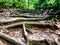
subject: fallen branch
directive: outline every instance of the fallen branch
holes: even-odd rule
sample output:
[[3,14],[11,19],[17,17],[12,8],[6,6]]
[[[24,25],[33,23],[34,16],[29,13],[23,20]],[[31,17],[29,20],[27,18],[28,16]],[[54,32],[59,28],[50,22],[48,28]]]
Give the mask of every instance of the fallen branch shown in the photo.
[[17,40],[6,34],[0,32],[0,37],[8,41],[17,45],[27,45],[24,43],[20,42]]

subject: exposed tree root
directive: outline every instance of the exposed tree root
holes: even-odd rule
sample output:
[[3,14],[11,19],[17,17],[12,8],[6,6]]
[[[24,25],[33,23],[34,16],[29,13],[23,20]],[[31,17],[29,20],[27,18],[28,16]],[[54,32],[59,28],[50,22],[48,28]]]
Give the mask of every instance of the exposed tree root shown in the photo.
[[36,15],[24,14],[17,14],[15,15],[12,16],[12,15],[9,17],[22,17],[33,18],[46,18],[50,16],[46,16]]
[[41,15],[34,14],[36,15],[32,14],[32,15],[28,13],[25,13],[21,14],[17,11],[15,11],[12,13],[16,15],[8,15],[11,17],[25,17],[36,18],[46,17],[48,16],[43,16],[40,14]]
[[13,43],[17,45],[25,45],[25,43],[20,42],[17,40],[6,34],[0,32],[0,37],[9,41],[9,42]]
[[[28,39],[26,29],[25,24],[28,24],[37,25],[41,26],[39,25],[46,26],[50,26],[51,28],[51,26],[55,28],[56,28],[56,25],[55,24],[45,23],[33,22],[21,22],[17,23],[14,23],[6,26],[2,26],[3,30],[6,32],[8,32],[7,28],[15,27],[16,26],[23,25],[23,29],[26,37],[28,42],[30,40]],[[11,42],[16,44],[17,45],[26,45],[24,43],[20,44],[22,43],[13,38],[3,33],[0,33],[0,37],[1,37]]]
[[26,30],[24,25],[27,24],[39,25],[46,26],[51,26],[49,27],[53,26],[55,29],[56,25],[47,23],[43,23],[33,22],[20,22],[18,23],[14,23],[6,26],[2,26],[2,28],[4,33],[8,32],[7,28],[15,27],[21,25],[23,25],[23,29],[26,36],[27,35]]
[[21,25],[24,23],[22,22],[20,23],[14,23],[6,26],[2,26],[2,27],[7,28],[9,28]]
[[[45,35],[46,37],[43,36],[43,33],[41,37],[43,38],[40,39],[36,38],[37,39],[39,40],[35,40],[36,41],[42,41],[47,40],[49,44],[50,45],[57,45],[55,43],[59,44],[58,40],[57,40],[53,37],[59,38],[56,36],[54,36],[51,38],[52,35],[50,35],[51,33],[50,32],[46,32],[47,35]],[[26,31],[25,25],[25,23],[23,27],[24,27],[25,34],[27,38],[27,41],[31,40],[29,41],[34,41],[33,39],[30,39],[31,37],[29,39],[28,35],[29,37],[28,33],[30,33]],[[54,32],[51,32],[55,35],[59,35]],[[33,30],[30,30],[30,32],[31,32],[35,29],[31,29]],[[33,34],[32,35],[33,37],[32,38],[34,37]],[[29,34],[31,35],[31,33]],[[38,30],[39,30],[39,29],[38,28]],[[49,29],[49,31],[50,31],[50,30]],[[36,32],[36,34],[37,34],[37,33]],[[36,35],[36,37],[37,37],[37,36]],[[53,38],[54,38],[54,39],[53,40]],[[34,39],[35,39],[35,38],[34,38]]]
[[48,23],[44,23],[34,22],[21,22],[17,23],[14,23],[6,26],[2,26],[6,28],[7,28],[20,25],[25,24],[23,23],[28,24],[39,25],[47,26],[51,26],[56,27],[56,25]]
[[5,33],[9,32],[6,28],[2,27],[3,33]]
[[10,22],[21,21],[34,21],[38,20],[42,19],[41,20],[46,18],[12,18],[10,19],[0,19],[0,23],[5,23]]

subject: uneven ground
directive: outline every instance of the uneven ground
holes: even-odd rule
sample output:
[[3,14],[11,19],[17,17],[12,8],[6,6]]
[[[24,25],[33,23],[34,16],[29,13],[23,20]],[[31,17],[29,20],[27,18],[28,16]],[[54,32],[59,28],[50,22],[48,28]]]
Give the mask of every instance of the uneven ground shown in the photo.
[[[14,8],[14,9],[3,9],[3,11],[0,12],[0,45],[31,45],[34,44],[34,45],[60,45],[60,21],[58,20],[56,22],[54,22],[54,24],[53,24],[53,22],[51,22],[51,20],[45,19],[44,18],[39,18],[38,16],[41,16],[42,17],[41,15],[35,16],[33,15],[33,16],[30,16],[28,13],[20,14],[18,13],[18,11],[16,11],[17,9]],[[57,26],[53,30],[52,27],[55,27],[53,25]],[[33,44],[29,44],[29,42],[28,41],[32,41],[31,43]],[[25,25],[25,23],[29,23],[28,25]],[[49,27],[49,25],[52,25],[52,27]],[[30,16],[30,18],[26,18]],[[48,26],[45,26],[45,25],[48,25]],[[51,43],[53,42],[54,44]],[[33,19],[32,17],[34,17]],[[36,17],[38,17],[37,19]],[[37,42],[38,44],[36,44]],[[29,24],[31,24],[29,25]],[[25,26],[27,26],[25,27]],[[26,27],[28,27],[26,28]],[[18,9],[19,10],[19,9]],[[19,15],[18,14],[19,14]],[[18,16],[17,15],[18,15]],[[19,15],[20,15],[20,16]],[[23,16],[22,15],[23,15]],[[26,15],[26,16],[25,15]],[[33,24],[33,25],[32,24]],[[25,26],[24,25],[25,25]],[[42,25],[42,26],[41,26]]]

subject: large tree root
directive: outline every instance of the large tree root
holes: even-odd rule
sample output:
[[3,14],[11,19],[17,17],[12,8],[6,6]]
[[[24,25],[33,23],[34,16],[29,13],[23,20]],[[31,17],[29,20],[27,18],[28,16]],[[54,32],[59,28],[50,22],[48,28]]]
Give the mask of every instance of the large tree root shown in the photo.
[[[56,42],[58,45],[60,45],[59,41],[54,38],[56,36],[52,37],[55,39],[52,41],[48,38],[44,37],[46,38],[40,40],[41,41],[47,40],[47,42],[51,45],[53,45],[54,42],[54,44],[55,45]],[[23,26],[24,32],[28,42],[30,41],[34,41],[29,39],[27,29],[24,27],[26,26],[24,22]],[[53,33],[54,34],[58,36],[60,36],[56,33],[52,31],[54,30],[51,30]],[[50,24],[42,24],[43,25],[48,25],[53,26]],[[30,22],[27,24],[35,24],[37,23],[30,23]],[[38,25],[42,25],[40,24],[36,24]],[[37,41],[36,39],[35,41]],[[42,38],[43,38],[43,37],[42,36]],[[57,38],[58,38],[58,37],[57,36]],[[55,40],[56,41],[54,41],[54,40]],[[50,42],[49,43],[49,41],[50,41]],[[27,45],[28,45],[28,44],[27,43]],[[39,41],[39,40],[38,40],[38,41]]]
[[32,14],[32,15],[28,13],[21,14],[17,11],[12,12],[16,15],[8,15],[11,17],[25,17],[36,18],[46,17],[47,16],[43,16],[40,14],[41,15],[34,14],[36,15]]
[[14,23],[6,26],[2,26],[2,27],[7,28],[9,28],[21,25],[23,24],[23,22],[19,23],[21,22],[17,23]]
[[24,14],[17,14],[9,17],[22,17],[33,18],[47,18],[49,16],[46,16],[36,15]]
[[[26,26],[25,23],[23,25],[24,32],[27,39],[27,45],[30,43],[30,41],[34,41],[29,39],[28,34],[26,27],[25,27]],[[45,41],[45,40],[48,40],[47,38],[41,39],[41,40],[38,40],[38,43],[39,41]],[[48,42],[51,45],[51,42]],[[34,24],[34,23],[31,23]],[[34,40],[37,41],[37,40]],[[52,42],[55,43],[52,41]],[[35,23],[35,24],[37,24]],[[33,44],[33,45],[35,45]],[[29,23],[30,24],[30,23]],[[43,37],[42,38],[43,38]],[[50,41],[50,40],[49,40]],[[53,45],[53,44],[52,45]]]
[[51,28],[59,28],[54,24],[49,23],[45,23],[33,22],[25,22],[25,24],[37,25],[44,26],[42,27],[46,26],[45,27],[49,26]]
[[[16,26],[23,25],[23,28],[26,38],[28,38],[27,35],[25,24],[30,24],[37,25],[48,26],[46,25],[56,27],[56,25],[48,23],[44,23],[34,22],[24,22],[22,23],[21,21],[20,23],[16,23],[9,25],[5,26],[1,26],[5,28],[2,28],[7,31],[6,28],[10,28]],[[17,45],[21,45],[21,43],[17,41],[13,38],[12,38],[9,36],[3,33],[1,33],[0,36],[1,37],[13,43],[16,43]],[[29,39],[26,40],[29,41]],[[9,39],[9,37],[10,37],[10,38]]]
[[20,25],[25,24],[23,23],[28,24],[38,25],[47,26],[51,26],[56,27],[56,25],[48,23],[44,23],[34,22],[18,22],[20,23],[15,23],[5,26],[2,27],[8,28]]
[[5,23],[10,22],[21,21],[33,21],[45,19],[46,18],[11,18],[9,19],[3,19],[1,20],[0,18],[0,23]]
[[[2,26],[3,31],[4,33],[8,32],[7,28],[15,27],[18,26],[23,25],[24,26],[24,24],[29,24],[38,25],[45,26],[49,26],[49,28],[50,28],[54,27],[52,28],[56,28],[56,25],[48,23],[44,23],[34,22],[21,22],[17,23],[14,23],[6,26]],[[24,27],[22,28],[25,30]],[[51,26],[52,26],[52,27],[51,27]]]
[[10,32],[6,29],[9,28],[21,25],[24,23],[16,23],[14,24],[14,23],[6,26],[3,26],[1,27],[4,33]]
[[8,30],[3,27],[2,28],[3,32],[8,32]]
[[[44,26],[46,27],[47,26],[50,26],[48,27],[52,29],[57,28],[58,28],[55,24],[45,23],[33,22],[24,22],[23,25],[23,29],[26,31],[25,25],[26,26],[25,24],[32,25],[37,25],[45,27]],[[52,28],[52,27],[53,27],[54,28]]]
[[27,45],[24,43],[20,42],[17,40],[6,34],[0,32],[0,37],[7,40],[12,43],[13,43],[17,45]]

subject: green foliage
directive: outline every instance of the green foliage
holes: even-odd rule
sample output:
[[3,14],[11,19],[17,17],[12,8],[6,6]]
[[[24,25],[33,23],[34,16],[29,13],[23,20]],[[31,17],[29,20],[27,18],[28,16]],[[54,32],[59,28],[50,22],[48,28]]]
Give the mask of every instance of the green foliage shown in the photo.
[[4,2],[2,1],[4,0],[0,0],[0,3]]
[[0,11],[4,11],[3,10],[0,6]]
[[0,0],[0,5],[2,3],[7,6],[14,6],[19,8],[28,9],[34,9],[32,10],[37,9],[38,9],[38,10],[42,8],[45,9],[52,9],[56,7],[58,7],[59,10],[60,8],[60,0]]
[[[14,6],[19,8],[30,9],[34,9],[34,4],[39,0],[0,0],[0,3],[4,3],[4,5],[9,6]],[[29,5],[29,6],[28,7],[28,5]]]
[[57,6],[57,1],[55,0],[44,0],[43,2],[39,1],[38,3],[37,1],[36,7],[39,8],[44,8],[42,9],[49,8],[47,9],[52,8],[53,8]]
[[28,40],[27,43],[27,45],[34,45],[33,42]]
[[48,4],[48,8],[55,8],[53,7],[57,6],[57,1],[55,0],[51,0],[46,4]]
[[35,6],[34,4],[38,2],[38,0],[30,0],[29,3],[29,7],[27,8],[31,9],[35,9],[34,5]]
[[29,28],[29,24],[25,24],[25,27],[28,28]]

